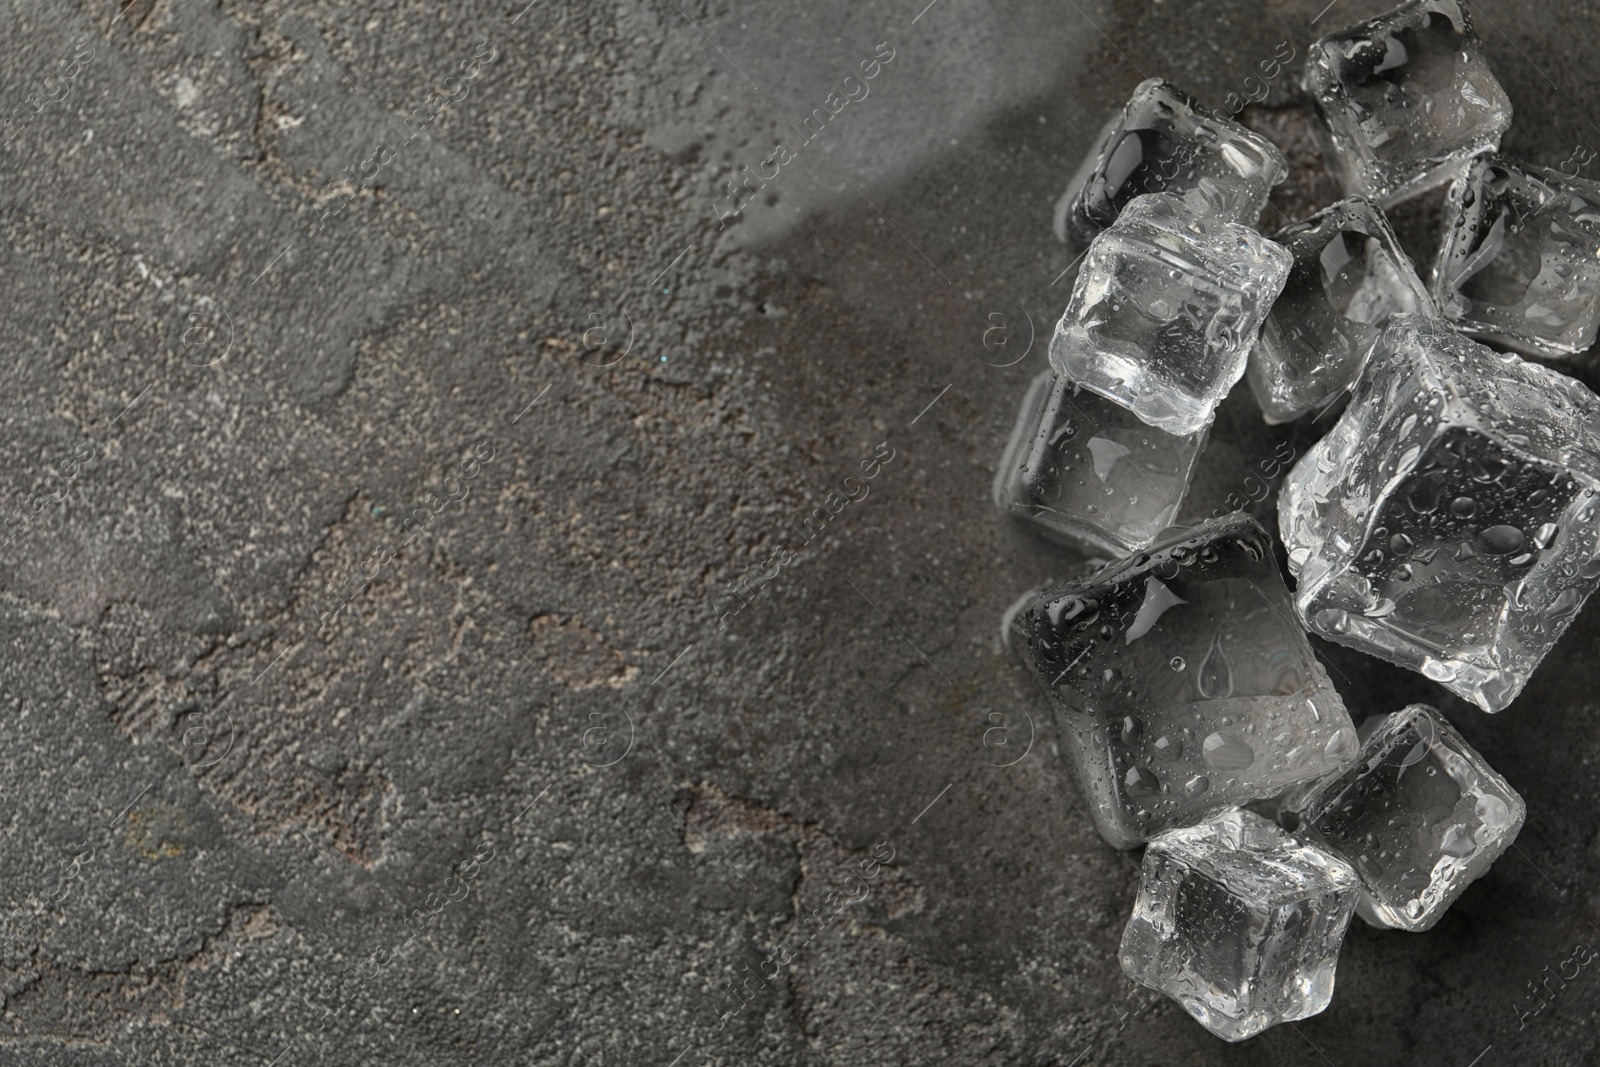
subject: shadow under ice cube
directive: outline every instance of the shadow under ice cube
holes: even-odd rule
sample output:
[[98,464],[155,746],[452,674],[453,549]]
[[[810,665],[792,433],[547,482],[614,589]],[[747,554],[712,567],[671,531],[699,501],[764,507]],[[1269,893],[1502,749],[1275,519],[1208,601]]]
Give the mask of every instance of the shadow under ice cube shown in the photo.
[[1187,489],[1196,460],[1204,446],[1207,430],[1179,437],[1143,423],[1133,413],[1046,370],[1032,382],[994,482],[994,498],[1001,507],[1040,526],[1048,536],[1090,551],[1119,556],[1150,543],[1160,531],[1171,525]]
[[1418,0],[1314,42],[1307,57],[1303,83],[1323,121],[1327,162],[1347,194],[1368,196],[1387,207],[1457,177],[1474,155],[1496,148],[1513,115],[1510,100],[1488,66],[1467,8],[1456,0]]
[[1355,870],[1335,855],[1295,839],[1256,813],[1233,809],[1196,826],[1168,831],[1151,841],[1144,857],[1139,895],[1120,944],[1121,967],[1130,979],[1172,997],[1213,1033],[1231,1042],[1246,1039],[1277,1023],[1311,1017],[1327,1007],[1333,991],[1339,950],[1361,889]]
[[1189,824],[1215,810],[1267,797],[1349,765],[1359,745],[1341,700],[1293,616],[1288,593],[1275,563],[1271,536],[1253,517],[1239,513],[1170,532],[1147,550],[1106,567],[1090,577],[1037,592],[1011,621],[1013,639],[1051,697],[1065,748],[1098,829],[1114,847],[1130,848],[1169,828]]
[[1356,912],[1372,925],[1419,931],[1431,928],[1469,884],[1485,873],[1499,855],[1512,844],[1523,823],[1525,807],[1520,797],[1434,708],[1419,703],[1386,717],[1363,742],[1356,765],[1315,785],[1294,803],[1301,835],[1353,864],[1365,888]]
[[1105,125],[1056,207],[1054,226],[1059,239],[1083,245],[1112,223],[1129,200],[1146,193],[1165,192],[1181,195],[1191,210],[1254,226],[1274,187],[1287,176],[1287,163],[1279,150],[1259,134],[1203,108],[1193,97],[1164,80],[1151,78],[1139,83],[1126,107]]
[[1367,199],[1352,196],[1274,234],[1272,239],[1289,251],[1295,261],[1283,291],[1270,310],[1249,360],[1247,380],[1269,423],[1284,423],[1327,405],[1356,382],[1382,328],[1395,313],[1433,313],[1433,303],[1380,208]]
[[1577,381],[1543,367],[1478,345],[1440,321],[1399,315],[1380,337],[1353,399],[1331,432],[1297,463],[1286,481],[1279,507],[1281,530],[1298,586],[1294,604],[1305,624],[1319,635],[1420,672],[1491,713],[1509,705],[1600,580],[1600,531],[1595,500],[1600,484],[1600,399]]
[[1139,197],[1089,247],[1068,305],[1053,334],[1048,357],[1057,372],[1131,410],[1145,422],[1179,436],[1195,433],[1211,423],[1216,407],[1242,375],[1265,314],[1282,289],[1293,259],[1288,252],[1244,225],[1193,214],[1178,198],[1164,194]]
[[1594,342],[1600,323],[1600,183],[1568,176],[1554,170],[1520,164],[1498,155],[1477,159],[1450,192],[1446,234],[1434,268],[1433,291],[1442,311],[1462,332],[1496,341],[1535,356],[1557,357],[1585,350]]

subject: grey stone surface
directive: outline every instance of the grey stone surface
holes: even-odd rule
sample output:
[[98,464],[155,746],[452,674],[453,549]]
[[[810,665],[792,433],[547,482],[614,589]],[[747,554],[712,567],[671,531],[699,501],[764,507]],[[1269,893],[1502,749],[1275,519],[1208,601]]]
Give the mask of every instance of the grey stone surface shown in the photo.
[[[1512,850],[1426,935],[1353,931],[1328,1012],[1229,1048],[1166,1003],[1133,997],[1115,959],[1137,866],[1099,841],[1058,762],[1041,695],[998,645],[999,616],[1021,591],[1083,563],[994,512],[986,489],[1026,382],[1068,292],[1070,253],[1050,235],[1050,206],[1106,116],[1143,76],[1162,74],[1217,107],[1276,46],[1377,8],[1316,2],[711,5],[687,0],[436,5],[34,0],[0,10],[0,114],[16,118],[0,184],[4,375],[0,404],[0,694],[8,719],[0,841],[5,929],[0,1064],[1300,1064],[1591,1063],[1600,976],[1568,960],[1600,935],[1594,663],[1600,614],[1581,615],[1511,710],[1491,720],[1412,674],[1321,644],[1335,682],[1357,714],[1434,702],[1528,800],[1528,825]],[[1549,166],[1594,142],[1593,12],[1578,2],[1496,3],[1477,9],[1488,55],[1519,111],[1505,150]],[[1312,428],[1266,429],[1242,385],[1222,407],[1187,513],[1209,515],[1285,443],[1303,453]],[[894,58],[720,230],[711,200],[741,164],[753,169],[885,41]],[[1242,119],[1311,160],[1285,75]],[[1298,216],[1334,198],[1326,176],[1301,168],[1277,203]],[[1428,263],[1436,209],[1421,204],[1395,221],[1413,259]],[[746,605],[725,590],[754,567],[760,592]],[[408,942],[397,923],[438,907]],[[444,84],[483,47],[474,79]]]

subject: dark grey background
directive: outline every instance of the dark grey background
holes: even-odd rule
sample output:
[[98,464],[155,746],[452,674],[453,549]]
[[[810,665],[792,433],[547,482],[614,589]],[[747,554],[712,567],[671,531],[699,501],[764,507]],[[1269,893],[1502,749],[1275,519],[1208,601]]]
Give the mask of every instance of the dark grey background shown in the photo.
[[[1084,564],[997,515],[987,499],[992,468],[1070,286],[1071,253],[1049,235],[1050,207],[1099,126],[1144,75],[1165,75],[1219,106],[1259,61],[1382,5],[1304,3],[844,2],[733,6],[690,0],[362,5],[141,0],[9,4],[0,18],[0,114],[32,115],[4,155],[1,518],[40,507],[0,551],[0,695],[7,717],[0,847],[4,926],[4,1064],[1266,1064],[1572,1064],[1592,1062],[1600,978],[1586,967],[1537,1015],[1529,990],[1597,932],[1595,607],[1552,652],[1514,708],[1492,718],[1357,653],[1321,646],[1355,715],[1437,702],[1528,801],[1527,829],[1498,865],[1427,935],[1351,930],[1328,1012],[1231,1047],[1168,1002],[1132,997],[1115,958],[1137,871],[1077,814],[1039,693],[997,642],[1000,613],[1028,586]],[[1487,49],[1518,110],[1507,148],[1549,166],[1599,141],[1593,4],[1496,2],[1478,10]],[[1209,514],[1284,440],[1302,452],[1322,427],[1269,432],[1242,386],[1223,408],[1187,513]],[[722,230],[710,201],[740,163],[752,168],[884,41],[895,59]],[[718,626],[728,584],[764,560],[883,441],[895,458],[750,604]],[[1282,79],[1247,119],[1277,137],[1299,167],[1274,209],[1298,217],[1331,198]],[[329,192],[343,167],[358,166],[484,42],[495,58],[364,187]],[[894,862],[807,945],[789,931],[877,847]],[[408,546],[401,525],[479,445],[494,457]],[[490,846],[470,885],[404,946],[394,924]],[[400,550],[329,626],[318,626],[329,585],[386,545]],[[1436,213],[1424,202],[1398,218],[1414,253],[1426,259]],[[770,984],[747,980],[783,944],[796,959]],[[375,977],[349,979],[356,960],[397,948]],[[94,52],[64,84],[50,77],[86,43]]]

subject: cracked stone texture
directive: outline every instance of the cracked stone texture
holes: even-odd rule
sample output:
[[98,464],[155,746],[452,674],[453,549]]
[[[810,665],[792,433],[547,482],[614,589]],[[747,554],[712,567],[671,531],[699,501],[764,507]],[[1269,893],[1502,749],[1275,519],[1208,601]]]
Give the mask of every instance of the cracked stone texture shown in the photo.
[[[1168,77],[1216,107],[1286,38],[1303,53],[1324,0],[1164,2],[709,5],[700,0],[468,4],[30,0],[0,10],[0,116],[11,114],[0,249],[6,379],[0,402],[0,701],[5,708],[0,1064],[336,1064],[1421,1064],[1592,1063],[1600,977],[1567,961],[1600,936],[1595,610],[1580,616],[1511,711],[1490,720],[1419,677],[1334,646],[1317,646],[1356,716],[1423,701],[1440,706],[1529,802],[1519,844],[1426,936],[1352,930],[1329,1011],[1232,1048],[1127,984],[1115,955],[1138,875],[1094,833],[1059,762],[1041,696],[998,644],[1000,613],[1026,588],[1084,565],[993,511],[986,490],[1023,390],[1069,290],[1069,252],[1050,236],[1050,207],[1104,119],[1146,74]],[[1552,167],[1594,139],[1593,12],[1571,0],[1523,6],[1476,7],[1489,58],[1519,108],[1505,150]],[[1285,443],[1302,453],[1321,427],[1265,428],[1242,385],[1222,407],[1186,516],[1211,514]],[[1242,120],[1278,139],[1298,169],[1261,223],[1271,229],[1334,198],[1290,93],[1291,71]],[[719,226],[711,199],[780,138],[797,147],[736,220]],[[894,55],[809,144],[794,129],[880,48]],[[1409,253],[1431,263],[1438,204],[1425,200],[1395,213]],[[1379,10],[1346,0],[1317,29]],[[474,79],[444,82],[477,54]],[[1594,386],[1591,355],[1569,365]]]

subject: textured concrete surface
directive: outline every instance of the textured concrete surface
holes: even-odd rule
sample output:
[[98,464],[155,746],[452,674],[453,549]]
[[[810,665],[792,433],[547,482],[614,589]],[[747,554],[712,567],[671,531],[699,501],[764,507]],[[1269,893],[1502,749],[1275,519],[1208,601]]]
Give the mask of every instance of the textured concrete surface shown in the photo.
[[[1132,994],[1114,958],[1136,873],[1079,815],[1039,694],[997,644],[999,614],[1028,586],[1084,565],[992,511],[989,474],[1070,284],[1071,252],[1049,236],[1050,205],[1100,124],[1143,75],[1164,74],[1218,105],[1285,39],[1304,49],[1324,1],[708,4],[698,0],[460,4],[69,0],[0,10],[5,390],[0,398],[0,697],[7,720],[0,858],[4,940],[0,1064],[1009,1064],[1573,1064],[1594,1062],[1600,976],[1567,960],[1600,937],[1595,664],[1600,608],[1584,613],[1513,708],[1493,719],[1351,651],[1321,648],[1357,714],[1433,699],[1528,799],[1521,841],[1431,934],[1351,932],[1330,1011],[1234,1047],[1217,1042],[1172,1004]],[[1550,165],[1599,140],[1593,4],[1494,2],[1478,10],[1490,55],[1518,110],[1507,148]],[[1188,513],[1211,513],[1284,443],[1303,450],[1318,428],[1267,431],[1242,387],[1224,406]],[[1292,217],[1329,199],[1283,78],[1248,116],[1305,163],[1278,203]],[[1420,203],[1398,221],[1424,258],[1436,218]],[[736,219],[724,183],[764,174]],[[1374,10],[1337,0],[1319,28]]]

